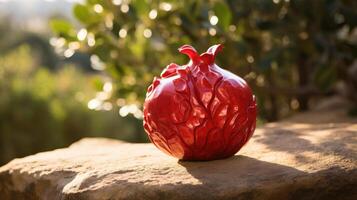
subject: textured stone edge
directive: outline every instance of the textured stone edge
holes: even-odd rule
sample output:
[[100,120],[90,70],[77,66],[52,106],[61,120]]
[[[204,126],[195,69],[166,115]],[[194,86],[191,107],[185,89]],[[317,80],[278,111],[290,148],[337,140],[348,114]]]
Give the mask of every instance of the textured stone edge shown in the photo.
[[[227,188],[224,194],[218,190],[207,185],[173,185],[151,186],[135,183],[122,182],[123,186],[119,188],[117,186],[121,183],[116,184],[112,187],[102,188],[100,192],[93,190],[85,190],[75,193],[64,194],[62,191],[65,185],[69,183],[75,176],[76,172],[67,171],[69,177],[67,181],[59,182],[54,182],[50,179],[55,174],[52,174],[36,179],[33,174],[26,174],[19,171],[4,171],[0,172],[0,193],[4,200],[11,199],[42,199],[35,194],[58,194],[50,199],[59,200],[68,200],[101,199],[102,191],[112,194],[109,199],[199,199],[226,199],[256,199],[333,199],[352,200],[357,199],[357,169],[347,170],[335,167],[326,170],[308,174],[306,173],[300,175],[287,182],[270,185],[258,185],[247,190],[244,187],[242,191]],[[11,190],[18,181],[22,181],[27,186],[20,190]],[[203,187],[196,191],[195,187]]]

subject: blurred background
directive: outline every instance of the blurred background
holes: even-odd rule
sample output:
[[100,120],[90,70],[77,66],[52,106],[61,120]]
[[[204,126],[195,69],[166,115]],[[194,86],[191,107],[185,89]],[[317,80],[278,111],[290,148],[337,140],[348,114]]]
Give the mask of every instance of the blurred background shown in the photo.
[[[37,152],[66,146],[83,137],[106,137],[120,139],[132,142],[148,142],[142,126],[142,105],[146,90],[155,75],[159,75],[161,71],[167,64],[174,62],[182,65],[188,61],[187,57],[178,53],[177,48],[184,44],[191,44],[201,53],[213,44],[222,43],[225,48],[216,61],[218,65],[233,72],[248,81],[257,97],[259,109],[259,124],[280,120],[293,114],[311,109],[322,99],[334,95],[341,95],[357,104],[357,28],[357,0],[208,0],[165,1],[151,0],[0,0],[0,165],[14,158],[29,155]],[[356,107],[351,107],[349,114],[356,115],[357,111]]]

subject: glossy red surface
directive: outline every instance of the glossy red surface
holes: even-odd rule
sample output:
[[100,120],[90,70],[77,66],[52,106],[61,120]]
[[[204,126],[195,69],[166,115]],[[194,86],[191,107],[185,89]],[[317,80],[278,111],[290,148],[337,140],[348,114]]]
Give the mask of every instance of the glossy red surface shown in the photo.
[[163,71],[160,78],[155,77],[153,83],[148,87],[146,98],[144,105],[144,127],[151,141],[161,150],[170,155],[183,160],[211,160],[229,157],[233,155],[240,150],[243,145],[249,140],[255,130],[256,120],[256,102],[251,90],[245,81],[236,75],[217,66],[214,62],[216,54],[223,49],[221,45],[215,45],[209,48],[206,53],[199,55],[194,48],[188,45],[183,45],[178,51],[189,56],[190,60],[188,64],[181,66],[171,63]]

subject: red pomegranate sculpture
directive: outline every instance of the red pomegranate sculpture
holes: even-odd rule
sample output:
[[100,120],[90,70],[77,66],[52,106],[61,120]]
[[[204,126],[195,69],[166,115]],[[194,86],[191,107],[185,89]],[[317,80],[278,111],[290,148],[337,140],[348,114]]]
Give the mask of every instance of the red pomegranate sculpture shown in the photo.
[[182,160],[210,160],[226,158],[235,155],[250,138],[255,130],[256,120],[256,102],[251,90],[244,80],[232,73],[221,68],[214,63],[215,57],[218,52],[222,50],[222,45],[218,44],[211,47],[204,53],[199,55],[192,46],[186,45],[179,48],[179,52],[188,55],[191,61],[187,64],[182,66],[173,63],[168,65],[163,71],[160,78],[155,77],[153,83],[148,87],[146,98],[144,105],[144,127],[150,139],[159,149],[168,154]]

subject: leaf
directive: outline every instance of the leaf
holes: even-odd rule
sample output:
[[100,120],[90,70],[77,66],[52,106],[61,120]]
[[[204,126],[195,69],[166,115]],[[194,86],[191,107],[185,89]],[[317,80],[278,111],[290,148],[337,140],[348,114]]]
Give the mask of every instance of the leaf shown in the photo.
[[92,80],[92,84],[94,88],[98,91],[101,91],[104,85],[104,84],[101,78],[97,77],[96,77]]
[[73,9],[74,14],[77,19],[82,22],[86,24],[90,21],[91,17],[92,17],[91,12],[87,6],[79,4],[76,4]]
[[58,19],[54,19],[50,21],[50,26],[53,31],[57,34],[64,34],[69,35],[72,30],[73,32],[74,28],[74,27],[68,22],[64,20]]
[[100,59],[105,61],[110,59],[110,50],[111,50],[110,46],[106,43],[102,44],[99,44],[94,47],[93,51]]
[[92,5],[99,4],[103,4],[104,2],[105,1],[97,0],[87,0],[87,4]]
[[232,13],[231,13],[230,9],[226,3],[222,2],[217,2],[214,6],[214,11],[219,20],[218,23],[219,24],[226,30],[228,30],[228,28],[231,22],[232,17]]
[[140,16],[144,16],[142,15],[148,16],[149,10],[150,9],[148,4],[146,0],[136,0],[132,2],[132,4],[136,10],[139,17]]

